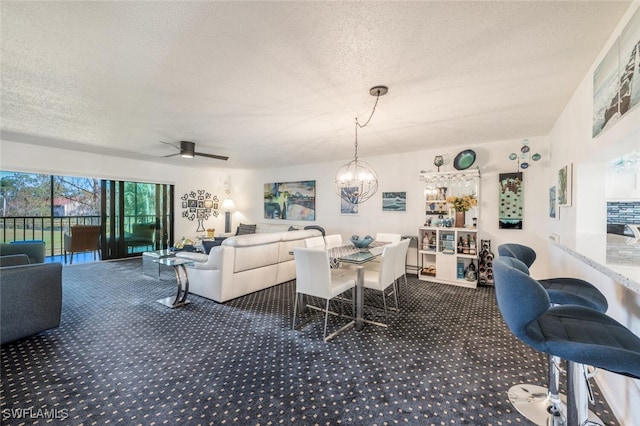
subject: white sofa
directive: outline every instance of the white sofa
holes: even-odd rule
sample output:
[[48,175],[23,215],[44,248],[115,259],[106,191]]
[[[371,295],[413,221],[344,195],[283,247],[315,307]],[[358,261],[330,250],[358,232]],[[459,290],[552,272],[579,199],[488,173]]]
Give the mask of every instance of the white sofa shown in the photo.
[[194,265],[187,267],[189,282],[189,292],[221,303],[266,288],[295,279],[295,261],[290,253],[294,247],[305,247],[304,239],[321,235],[320,230],[306,230],[267,232],[234,236],[225,239],[220,246],[213,247],[208,254],[178,252],[176,256],[194,261]]

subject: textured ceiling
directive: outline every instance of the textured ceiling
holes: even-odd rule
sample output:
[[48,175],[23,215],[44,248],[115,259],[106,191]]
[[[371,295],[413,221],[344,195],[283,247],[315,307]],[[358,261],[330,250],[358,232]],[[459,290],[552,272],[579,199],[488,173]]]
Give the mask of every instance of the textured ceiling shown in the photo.
[[[359,155],[363,157],[447,146],[477,146],[485,142],[546,135],[631,3],[627,1],[544,1],[310,2],[13,2],[3,0],[0,4],[2,49],[0,61],[2,82],[1,125],[2,139],[141,159],[209,167],[257,168],[348,159],[353,155],[354,119],[367,120],[375,101],[368,88],[381,84],[389,86],[389,94],[381,98],[370,125],[359,131]],[[181,140],[195,141],[197,151],[230,156],[229,162],[202,158],[162,158],[176,151],[158,141],[177,143]]]

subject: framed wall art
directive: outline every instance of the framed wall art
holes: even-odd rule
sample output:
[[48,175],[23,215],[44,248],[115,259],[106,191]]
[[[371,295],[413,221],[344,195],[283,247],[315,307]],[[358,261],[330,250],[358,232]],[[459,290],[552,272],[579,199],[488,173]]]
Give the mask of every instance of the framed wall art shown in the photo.
[[558,171],[557,192],[557,206],[571,206],[572,202],[572,173],[573,169],[572,164],[568,164],[562,168]]
[[603,131],[611,127],[628,112],[640,104],[640,91],[637,87],[637,82],[640,78],[640,69],[637,65],[640,61],[640,9],[638,9],[620,34],[595,70],[593,76],[593,107],[592,136],[596,137]]
[[340,215],[358,215],[359,209],[358,199],[357,195],[355,195],[358,189],[357,187],[351,187],[347,188],[341,188],[340,207]]
[[523,185],[523,175],[521,171],[514,173],[503,173],[499,174],[499,229],[522,229],[523,225],[523,202],[524,198]]
[[557,219],[559,218],[557,205],[556,186],[552,186],[549,190],[549,217],[553,219]]
[[406,192],[382,192],[382,212],[406,212]]
[[290,182],[270,183],[264,184],[264,219],[298,220],[314,221],[316,206],[315,202],[316,190],[316,183],[314,179],[313,181],[302,181]]

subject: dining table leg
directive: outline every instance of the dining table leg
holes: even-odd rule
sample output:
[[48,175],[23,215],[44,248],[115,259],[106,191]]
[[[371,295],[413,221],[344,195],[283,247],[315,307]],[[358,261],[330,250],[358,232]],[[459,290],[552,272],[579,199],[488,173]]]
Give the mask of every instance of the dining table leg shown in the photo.
[[365,324],[364,320],[363,309],[364,287],[364,266],[358,266],[356,273],[356,285],[355,289],[356,307],[356,311],[355,328],[358,332],[363,329]]

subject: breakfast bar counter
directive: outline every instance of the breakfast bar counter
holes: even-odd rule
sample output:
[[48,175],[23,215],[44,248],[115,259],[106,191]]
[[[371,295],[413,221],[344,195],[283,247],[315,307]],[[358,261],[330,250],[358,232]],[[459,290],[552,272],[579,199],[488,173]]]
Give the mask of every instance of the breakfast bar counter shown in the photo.
[[614,234],[578,233],[573,241],[554,241],[555,246],[595,269],[636,293],[640,294],[640,240],[634,238]]

